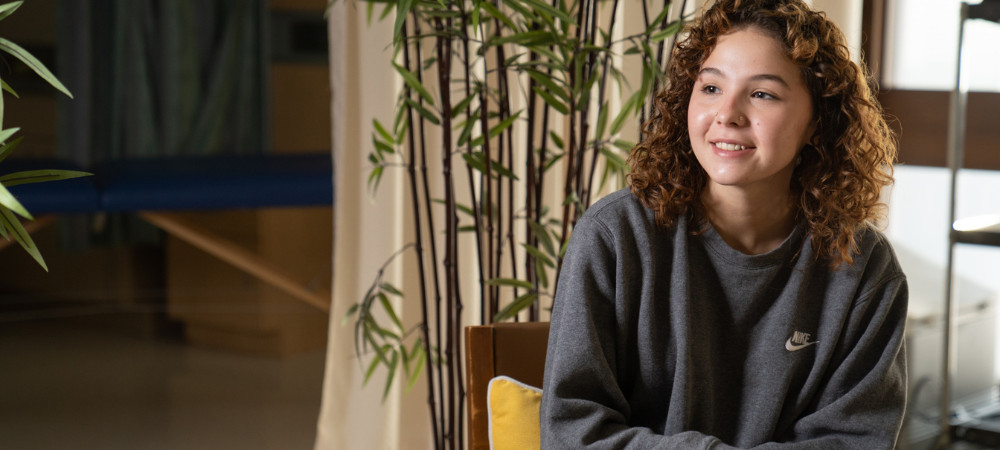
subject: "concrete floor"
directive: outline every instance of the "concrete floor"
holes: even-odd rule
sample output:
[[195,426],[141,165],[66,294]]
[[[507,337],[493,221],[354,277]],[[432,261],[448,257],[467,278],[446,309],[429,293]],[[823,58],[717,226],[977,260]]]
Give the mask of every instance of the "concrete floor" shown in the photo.
[[[77,318],[67,318],[0,322],[0,449],[66,449],[87,450],[180,449],[193,450],[312,449],[321,396],[324,356],[321,352],[279,359],[237,354],[188,346],[176,339],[143,336],[124,326],[108,326],[109,321]],[[128,322],[128,314],[112,320]]]

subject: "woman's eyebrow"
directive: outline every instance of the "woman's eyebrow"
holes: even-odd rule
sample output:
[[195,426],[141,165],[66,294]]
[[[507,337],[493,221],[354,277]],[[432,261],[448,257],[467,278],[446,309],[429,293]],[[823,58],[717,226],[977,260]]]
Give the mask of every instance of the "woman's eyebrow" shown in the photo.
[[[774,74],[758,74],[750,77],[749,81],[771,81],[779,84],[787,88],[791,87],[781,76]],[[722,78],[727,78],[721,70],[711,67],[704,67],[699,72],[699,77],[705,74],[709,74],[721,77]]]

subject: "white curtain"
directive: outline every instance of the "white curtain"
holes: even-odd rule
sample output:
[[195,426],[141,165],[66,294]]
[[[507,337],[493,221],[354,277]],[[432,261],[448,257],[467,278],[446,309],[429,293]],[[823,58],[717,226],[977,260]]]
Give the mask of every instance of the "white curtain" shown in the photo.
[[[383,404],[382,399],[385,371],[380,369],[366,387],[362,387],[363,371],[355,357],[353,326],[342,326],[341,322],[349,307],[362,298],[387,258],[413,239],[413,221],[405,168],[387,169],[373,201],[367,193],[367,180],[370,167],[367,156],[371,149],[372,118],[377,118],[384,124],[392,124],[396,94],[403,84],[390,66],[392,27],[392,17],[366,24],[366,3],[339,0],[329,13],[329,33],[331,70],[335,206],[333,294],[323,399],[317,427],[316,450],[383,449],[387,450],[428,449],[432,447],[425,380],[418,382],[411,392],[404,394],[399,378]],[[475,265],[474,238],[466,233],[460,245],[467,252],[459,256],[463,271],[464,324],[478,323],[478,292],[473,285]],[[844,26],[848,36],[860,36],[860,0],[812,0],[816,8],[827,8],[831,18]],[[384,279],[409,294],[418,291],[414,254],[409,250],[388,266]],[[641,4],[633,0],[621,1],[619,16],[629,30],[642,26]],[[418,296],[411,294],[396,306],[406,327],[418,323],[420,316]],[[428,140],[428,174],[441,174],[441,159],[435,142]],[[468,192],[463,174],[456,184],[459,201],[468,204]],[[431,176],[431,191],[442,192],[440,178]],[[688,1],[688,12],[700,8],[704,0]],[[558,205],[558,192],[551,192],[549,203]],[[859,37],[852,39],[852,50],[860,47]],[[624,126],[625,131],[638,129],[633,122]],[[436,243],[440,260],[443,238]],[[438,215],[434,220],[439,229],[443,222]],[[639,69],[626,65],[625,74]],[[549,186],[562,185],[556,179]]]

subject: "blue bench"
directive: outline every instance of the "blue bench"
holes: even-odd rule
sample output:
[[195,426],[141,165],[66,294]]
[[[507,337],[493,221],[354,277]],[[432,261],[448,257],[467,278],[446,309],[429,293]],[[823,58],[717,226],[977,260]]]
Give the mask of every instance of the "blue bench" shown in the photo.
[[[91,171],[95,176],[48,182],[13,186],[8,189],[35,216],[64,213],[124,212],[134,213],[166,232],[199,248],[322,310],[329,310],[330,292],[308,288],[284,270],[235,244],[176,216],[169,211],[240,209],[301,206],[333,206],[333,170],[331,154],[316,154],[192,157],[123,160],[99,165],[87,170],[68,162],[48,160],[5,160],[0,166],[0,175],[27,170],[52,169]],[[52,221],[40,218],[33,227],[25,226],[30,232]]]

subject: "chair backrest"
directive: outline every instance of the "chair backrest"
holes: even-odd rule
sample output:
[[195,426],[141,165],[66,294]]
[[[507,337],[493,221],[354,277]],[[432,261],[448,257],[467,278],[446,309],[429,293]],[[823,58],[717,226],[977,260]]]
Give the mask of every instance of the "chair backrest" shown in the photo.
[[466,352],[467,398],[469,446],[470,450],[489,450],[488,427],[487,396],[488,382],[496,376],[505,375],[532,386],[541,388],[543,377],[549,330],[549,322],[523,322],[519,323],[499,323],[483,326],[466,326]]

